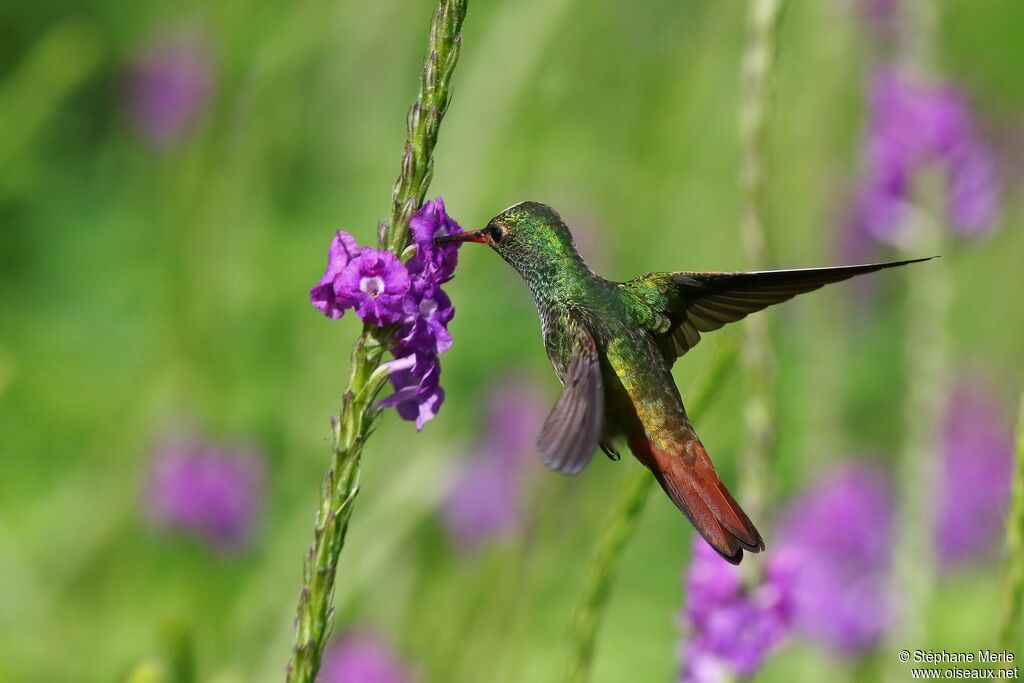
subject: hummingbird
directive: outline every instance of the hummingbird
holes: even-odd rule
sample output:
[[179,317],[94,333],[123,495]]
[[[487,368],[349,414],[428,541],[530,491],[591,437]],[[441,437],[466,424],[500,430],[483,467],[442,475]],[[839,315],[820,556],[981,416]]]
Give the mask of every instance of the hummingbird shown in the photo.
[[557,472],[574,476],[586,467],[598,447],[613,460],[620,459],[613,443],[624,438],[632,454],[650,470],[668,497],[709,544],[729,563],[740,564],[744,551],[758,553],[766,548],[761,534],[724,485],[686,413],[679,390],[670,371],[674,361],[696,345],[704,334],[797,295],[859,275],[920,261],[928,258],[849,266],[742,272],[652,272],[625,282],[612,281],[595,274],[579,254],[569,229],[553,207],[528,200],[501,211],[482,229],[437,237],[436,244],[467,242],[487,244],[520,274],[531,292],[540,318],[544,347],[563,389],[540,432],[537,444],[544,464]]

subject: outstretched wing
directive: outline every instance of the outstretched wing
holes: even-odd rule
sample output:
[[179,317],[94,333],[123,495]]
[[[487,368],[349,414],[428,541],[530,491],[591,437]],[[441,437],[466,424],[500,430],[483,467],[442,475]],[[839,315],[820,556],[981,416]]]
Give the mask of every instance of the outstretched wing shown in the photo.
[[703,333],[712,331],[762,309],[829,284],[883,269],[929,260],[929,258],[850,266],[746,272],[692,272],[652,273],[621,284],[650,308],[650,317],[643,322],[655,335],[670,363],[697,344]]
[[562,333],[569,347],[568,362],[562,375],[563,391],[546,421],[539,436],[538,445],[544,464],[555,471],[570,475],[577,474],[588,464],[601,438],[604,416],[604,394],[597,346],[593,337],[581,321],[569,317]]

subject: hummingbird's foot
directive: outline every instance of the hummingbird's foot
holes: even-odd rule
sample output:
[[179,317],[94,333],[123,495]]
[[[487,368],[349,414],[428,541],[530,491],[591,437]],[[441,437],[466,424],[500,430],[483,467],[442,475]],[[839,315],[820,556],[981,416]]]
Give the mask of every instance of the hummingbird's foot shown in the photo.
[[614,461],[618,461],[621,459],[621,455],[611,446],[603,441],[599,444],[602,451],[608,456],[610,460]]

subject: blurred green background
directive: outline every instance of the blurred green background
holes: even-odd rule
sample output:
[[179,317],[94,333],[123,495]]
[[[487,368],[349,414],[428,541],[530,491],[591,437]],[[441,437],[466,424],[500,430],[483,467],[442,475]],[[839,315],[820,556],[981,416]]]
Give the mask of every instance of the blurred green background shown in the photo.
[[[170,629],[192,642],[198,681],[279,681],[288,656],[303,553],[309,545],[320,477],[328,464],[328,422],[345,384],[355,316],[331,323],[308,304],[334,230],[346,229],[367,245],[387,210],[434,3],[425,0],[141,3],[10,0],[0,11],[0,681],[119,681],[144,659],[163,656]],[[530,198],[558,207],[603,275],[620,280],[654,269],[740,269],[737,111],[746,9],[743,3],[672,1],[473,0],[451,106],[442,128],[432,189],[464,227],[478,227],[508,204]],[[598,458],[583,476],[569,479],[538,471],[531,479],[524,530],[466,553],[449,541],[436,512],[459,464],[480,440],[486,400],[510,374],[531,378],[553,400],[558,388],[543,352],[533,305],[516,275],[490,252],[466,249],[452,285],[454,348],[443,357],[446,405],[421,434],[389,412],[366,450],[362,489],[339,571],[337,632],[354,623],[383,634],[425,681],[551,681],[561,668],[569,611],[605,510],[635,463]],[[904,433],[904,274],[885,274],[871,296],[844,284],[785,305],[772,318],[778,359],[778,436],[769,513],[829,463],[855,455],[892,467]],[[948,0],[939,7],[933,45],[938,73],[967,91],[983,134],[998,150],[1004,187],[1000,223],[991,238],[942,249],[954,292],[949,329],[953,361],[994,379],[1010,417],[1024,371],[1021,162],[1024,145],[1024,5],[1014,0]],[[860,166],[867,80],[879,56],[852,1],[790,0],[782,23],[768,147],[767,193],[776,267],[835,264],[837,237]],[[265,497],[254,537],[240,552],[221,552],[148,523],[142,499],[156,441],[183,426],[216,441],[256,443],[265,458]],[[661,493],[652,498],[622,566],[598,644],[595,681],[666,681],[675,676],[681,586],[692,530]],[[180,30],[198,37],[211,67],[207,99],[175,139],[154,144],[133,118],[130,74],[148,45]],[[994,559],[942,579],[942,597],[929,612],[930,648],[993,645],[1003,566]],[[726,482],[736,482],[742,437],[743,379],[738,374],[698,427]],[[769,661],[762,680],[819,680],[826,662],[853,679],[865,673],[797,641]],[[684,394],[715,351],[721,331],[682,359],[675,371]]]

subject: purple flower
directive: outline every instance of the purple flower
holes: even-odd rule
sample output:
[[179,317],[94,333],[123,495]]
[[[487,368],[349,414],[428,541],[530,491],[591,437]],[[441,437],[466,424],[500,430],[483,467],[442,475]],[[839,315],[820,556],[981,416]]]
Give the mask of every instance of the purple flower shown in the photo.
[[493,458],[486,456],[475,458],[464,466],[444,503],[443,520],[448,535],[460,549],[467,550],[474,549],[491,539],[511,533],[519,529],[523,521],[520,478],[512,473],[507,464]]
[[354,306],[360,319],[371,325],[382,326],[398,322],[404,317],[403,303],[409,288],[409,274],[399,259],[392,253],[363,246],[358,256],[350,260],[334,281],[334,291],[337,302],[344,307]]
[[443,201],[439,197],[424,204],[409,221],[417,250],[406,267],[393,253],[365,247],[360,249],[352,236],[340,230],[331,242],[327,269],[317,285],[310,290],[310,298],[315,308],[334,320],[342,317],[345,309],[353,307],[364,322],[378,327],[396,324],[391,351],[396,360],[383,364],[395,389],[393,394],[379,402],[378,407],[395,407],[402,418],[416,422],[417,431],[436,415],[444,400],[444,392],[440,385],[440,365],[438,356],[453,345],[448,325],[454,316],[454,307],[440,286],[453,276],[458,245],[435,247],[433,237],[460,232],[460,227],[445,213]]
[[852,216],[846,228],[850,234],[842,237],[846,247],[874,240],[891,244],[903,244],[912,238],[905,217],[916,177],[921,170],[931,167],[941,170],[947,180],[947,211],[954,229],[963,236],[978,236],[993,229],[998,208],[999,181],[993,154],[977,135],[966,97],[950,86],[927,86],[912,80],[894,69],[885,69],[876,74],[871,86],[864,172],[855,196]]
[[891,561],[892,505],[884,478],[873,470],[854,465],[848,465],[828,473],[792,502],[782,516],[772,563],[792,576],[794,627],[841,655],[855,656],[876,645],[883,635],[891,616],[892,608],[888,593],[888,573]]
[[410,683],[413,679],[413,675],[387,642],[378,636],[367,630],[351,631],[337,639],[325,650],[322,666],[317,679],[318,683]]
[[353,236],[344,231],[338,231],[330,244],[327,269],[318,284],[310,290],[310,296],[313,306],[332,319],[337,319],[343,316],[346,306],[338,300],[335,291],[335,281],[351,260],[357,257],[359,253],[359,248]]
[[942,473],[938,498],[939,506],[935,531],[940,560],[946,569],[958,567],[974,559],[983,558],[997,546],[1002,534],[1010,498],[1013,463],[1013,446],[1012,429],[1004,417],[1000,404],[989,387],[977,380],[963,377],[957,382],[951,396],[943,433]]
[[535,441],[549,410],[548,399],[539,386],[511,375],[497,381],[488,398],[485,450],[505,462],[521,468],[524,463],[534,463],[537,456]]
[[962,235],[982,235],[992,230],[998,208],[1000,185],[994,156],[990,150],[977,141],[971,141],[951,154],[951,165],[949,183],[949,210],[952,221]]
[[165,442],[157,449],[148,478],[145,501],[150,517],[160,526],[196,536],[218,549],[231,549],[241,547],[250,537],[263,502],[263,460],[247,450],[225,448],[196,439],[182,439]]
[[462,549],[472,549],[492,538],[518,530],[523,520],[524,483],[530,463],[536,462],[533,441],[543,421],[546,407],[541,392],[532,386],[510,379],[498,383],[491,395],[487,422],[483,436],[468,462],[464,465],[446,499],[443,508],[443,519],[450,538]]
[[204,110],[209,100],[213,85],[213,72],[206,44],[197,31],[179,29],[163,35],[144,47],[133,65],[129,85],[129,105],[134,123],[145,138],[155,146],[166,148],[179,141]]
[[687,604],[681,616],[681,623],[686,633],[679,651],[683,666],[679,680],[683,683],[710,683],[752,676],[762,665],[767,655],[788,633],[791,617],[790,593],[792,589],[788,571],[772,567],[756,585],[748,586],[741,581],[741,569],[724,561],[703,539],[695,536],[691,563],[684,579]]
[[379,401],[378,406],[382,408],[395,407],[402,418],[416,423],[417,431],[421,430],[427,421],[435,417],[444,400],[444,390],[440,386],[440,364],[436,354],[411,355],[400,357],[403,361],[410,358],[414,361],[413,367],[405,368],[406,362],[395,365],[389,376],[395,390],[393,394]]
[[416,421],[417,431],[436,415],[444,399],[444,393],[439,384],[440,366],[437,356],[450,348],[453,340],[447,328],[454,315],[454,309],[449,298],[441,289],[441,285],[451,279],[456,265],[458,244],[436,247],[434,237],[461,232],[461,227],[445,213],[443,200],[439,197],[425,203],[410,220],[410,227],[417,250],[408,265],[410,285],[403,301],[401,324],[395,334],[396,345],[391,351],[397,358],[416,357],[415,368],[397,369],[389,375],[396,393],[380,402],[381,406],[395,406],[404,419]]
[[457,252],[460,245],[456,243],[439,247],[434,244],[434,238],[463,232],[461,227],[447,215],[442,197],[438,197],[425,203],[410,220],[410,230],[417,248],[417,254],[415,258],[425,273],[426,278],[433,283],[439,285],[451,279],[457,263]]
[[430,284],[415,278],[410,290],[403,303],[404,318],[405,322],[395,335],[400,346],[412,352],[431,354],[440,354],[449,349],[452,343],[452,338],[447,326],[454,316],[454,308],[447,294],[438,286]]

